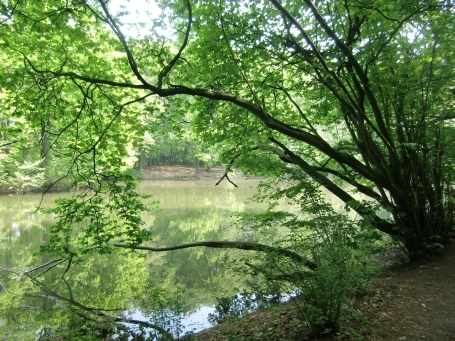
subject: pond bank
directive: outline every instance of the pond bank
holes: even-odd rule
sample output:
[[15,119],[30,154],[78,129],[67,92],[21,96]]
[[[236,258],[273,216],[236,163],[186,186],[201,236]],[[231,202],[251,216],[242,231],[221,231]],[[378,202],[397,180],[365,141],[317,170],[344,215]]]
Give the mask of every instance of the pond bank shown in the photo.
[[[180,181],[185,180],[215,180],[216,182],[222,178],[225,170],[223,166],[215,166],[210,168],[200,167],[197,170],[195,166],[175,165],[171,166],[165,165],[159,165],[157,166],[145,167],[140,171],[134,170],[135,175],[140,179],[145,181],[174,180]],[[0,185],[0,195],[19,194],[44,193],[44,192],[49,193],[70,192],[67,184],[61,184],[57,183],[50,188],[46,185],[39,188],[33,188],[25,190],[18,186],[12,186],[4,187]],[[232,180],[245,178],[241,172],[233,172],[229,174],[229,178]]]
[[[455,341],[455,240],[452,240],[439,257],[413,264],[399,264],[388,268],[385,275],[373,281],[371,288],[366,296],[353,301],[349,307],[351,313],[346,320],[342,322],[342,336],[330,338],[324,340],[407,341],[421,340],[432,341]],[[254,313],[238,320],[225,323],[191,336],[188,340],[199,341],[257,340],[278,341],[310,340],[310,333],[304,322],[300,319],[296,306],[292,301],[272,308]],[[367,318],[368,322],[361,319],[355,319],[353,313]],[[354,329],[359,332],[355,337]]]
[[[220,166],[215,166],[208,169],[201,167],[197,169],[193,166],[175,165],[171,166],[165,165],[155,166],[147,167],[143,168],[139,173],[140,177],[144,180],[184,180],[207,179],[220,179],[224,174],[224,167]],[[237,177],[241,176],[241,173],[233,173],[233,177]]]

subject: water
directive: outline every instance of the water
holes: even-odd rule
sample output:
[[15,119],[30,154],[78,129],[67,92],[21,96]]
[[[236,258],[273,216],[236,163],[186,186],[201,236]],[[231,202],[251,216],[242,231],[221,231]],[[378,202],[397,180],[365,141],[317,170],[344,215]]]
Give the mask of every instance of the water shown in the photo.
[[[22,270],[33,268],[53,260],[47,255],[33,256],[33,252],[50,237],[44,232],[54,219],[34,211],[41,199],[41,195],[0,196],[0,340],[33,340],[40,329],[68,325],[77,316],[90,317],[94,314],[130,318],[154,323],[177,335],[206,328],[211,325],[207,321],[208,314],[213,313],[217,297],[232,297],[244,285],[242,277],[237,275],[228,265],[239,261],[247,251],[219,249],[195,248],[156,253],[143,251],[132,253],[123,249],[108,255],[95,255],[85,258],[81,263],[72,265],[66,275],[62,278],[68,264],[64,263],[44,273],[44,269],[32,273],[32,277],[21,275]],[[259,211],[265,208],[258,204],[245,205],[245,200],[255,193],[258,180],[238,180],[239,189],[225,182],[215,188],[215,181],[147,182],[142,184],[140,191],[152,195],[154,200],[159,200],[162,211],[145,213],[143,219],[154,234],[153,246],[167,246],[198,241],[219,240],[246,240],[247,236],[242,232],[229,227],[232,212]],[[60,194],[45,195],[41,205],[47,208]]]

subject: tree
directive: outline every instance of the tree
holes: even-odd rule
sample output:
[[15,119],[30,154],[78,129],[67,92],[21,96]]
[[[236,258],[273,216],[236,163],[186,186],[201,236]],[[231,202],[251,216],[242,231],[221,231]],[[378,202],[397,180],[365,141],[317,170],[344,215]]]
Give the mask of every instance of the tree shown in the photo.
[[[167,0],[159,3],[166,10],[145,29],[140,38],[129,37],[121,23],[123,11],[115,18],[107,1],[77,1],[41,0],[32,2],[2,1],[1,43],[8,53],[24,63],[10,66],[9,73],[22,78],[26,89],[8,93],[9,99],[28,97],[20,108],[32,117],[39,115],[35,102],[52,95],[52,107],[69,123],[57,125],[61,131],[50,144],[50,149],[66,134],[79,134],[75,128],[84,117],[91,136],[84,143],[86,148],[74,147],[73,161],[85,156],[90,164],[100,162],[95,153],[116,139],[125,121],[135,130],[135,110],[126,113],[129,107],[141,102],[148,106],[172,105],[173,111],[159,111],[161,119],[172,119],[188,110],[196,112],[193,124],[201,139],[221,146],[225,161],[251,171],[282,176],[288,163],[300,168],[302,177],[309,176],[338,197],[376,228],[402,241],[413,259],[433,251],[447,237],[453,225],[452,149],[453,90],[453,56],[454,8],[450,1],[377,1],[367,4],[352,0],[340,2],[303,0],[299,1],[181,1]],[[71,101],[80,114],[60,111],[64,93],[71,93]],[[390,219],[380,218],[377,213],[379,207],[391,213]],[[352,191],[360,192],[366,199],[356,199]],[[115,157],[102,164],[120,163]],[[171,29],[175,36],[171,42],[167,36]],[[187,96],[197,99],[188,103]]]

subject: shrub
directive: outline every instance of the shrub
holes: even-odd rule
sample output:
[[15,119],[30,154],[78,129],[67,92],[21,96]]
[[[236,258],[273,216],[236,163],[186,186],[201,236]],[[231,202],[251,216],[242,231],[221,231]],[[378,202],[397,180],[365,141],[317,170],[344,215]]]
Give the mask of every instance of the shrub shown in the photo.
[[[377,241],[384,237],[369,226],[368,221],[352,218],[347,211],[336,212],[333,206],[325,202],[320,189],[310,180],[294,184],[291,179],[287,187],[282,181],[275,187],[269,181],[262,193],[269,196],[272,190],[275,201],[268,212],[260,215],[244,217],[242,224],[258,231],[270,231],[270,227],[288,228],[287,238],[281,241],[279,245],[303,255],[317,265],[313,268],[277,254],[269,254],[248,264],[254,273],[262,276],[262,283],[269,287],[279,286],[282,292],[293,292],[297,296],[295,300],[299,311],[314,335],[335,334],[340,330],[340,319],[343,313],[343,306],[356,296],[365,293],[369,280],[379,272],[379,266],[372,259],[370,250],[376,250]],[[287,200],[286,211],[279,211],[276,202]]]

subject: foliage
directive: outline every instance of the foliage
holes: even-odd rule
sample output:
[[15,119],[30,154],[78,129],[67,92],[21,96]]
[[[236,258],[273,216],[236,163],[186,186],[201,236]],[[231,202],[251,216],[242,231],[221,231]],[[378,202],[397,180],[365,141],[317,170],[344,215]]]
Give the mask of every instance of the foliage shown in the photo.
[[[152,142],[146,133],[164,121],[177,136],[182,130],[182,122],[190,122],[196,137],[218,151],[223,162],[251,173],[286,176],[287,164],[296,165],[303,176],[310,176],[375,227],[403,242],[412,258],[418,258],[439,249],[453,225],[452,176],[454,153],[452,139],[454,111],[453,92],[453,6],[447,1],[376,1],[373,6],[355,1],[333,2],[322,0],[252,2],[227,0],[220,2],[163,0],[158,3],[163,10],[154,20],[138,23],[139,35],[130,37],[127,24],[128,7],[118,14],[110,3],[101,0],[88,2],[79,1],[39,0],[32,3],[3,2],[1,9],[1,60],[7,72],[2,75],[2,115],[5,146],[23,146],[28,130],[39,137],[40,154],[45,163],[60,154],[69,160],[68,173],[80,183],[88,178],[78,173],[89,168],[93,174],[108,164],[118,173],[131,166],[141,149],[150,149]],[[381,206],[393,219],[381,219],[374,206]],[[356,197],[354,192],[361,193],[365,198]]]
[[299,296],[296,303],[313,333],[317,335],[328,333],[335,334],[339,330],[341,318],[343,313],[342,309],[357,295],[365,290],[368,280],[376,273],[371,269],[371,265],[367,266],[369,260],[365,253],[355,252],[343,245],[341,241],[337,241],[334,249],[329,248],[321,249],[324,253],[318,257],[318,266],[313,275],[296,283],[299,287]]
[[44,168],[39,167],[41,160],[37,162],[29,163],[30,162],[25,162],[21,164],[16,164],[12,167],[14,170],[9,176],[5,176],[4,184],[7,186],[13,187],[17,184],[18,189],[21,193],[29,191],[34,189],[41,188],[44,184],[46,180],[45,179]]
[[[372,253],[380,248],[384,236],[378,234],[375,230],[362,227],[366,222],[362,220],[355,220],[342,213],[337,213],[331,204],[326,203],[318,186],[310,179],[297,182],[290,178],[286,180],[266,182],[262,186],[262,192],[255,200],[274,200],[266,214],[244,216],[239,223],[249,229],[264,231],[264,225],[269,226],[279,225],[288,229],[288,233],[284,233],[286,237],[280,245],[310,256],[315,266],[314,270],[275,253],[270,253],[261,259],[246,260],[254,274],[264,280],[253,284],[256,288],[265,287],[276,292],[293,292],[295,296],[294,300],[298,307],[302,317],[308,324],[314,335],[333,334],[338,332],[344,311],[343,308],[354,298],[365,293],[370,279],[378,274],[379,266],[372,258]],[[277,202],[284,200],[289,201],[292,206],[285,212],[277,209]]]
[[56,200],[56,207],[41,210],[45,213],[52,214],[60,218],[47,232],[52,236],[49,242],[40,248],[40,252],[47,252],[70,258],[79,257],[95,249],[101,252],[112,252],[112,247],[108,242],[115,240],[133,245],[137,245],[151,238],[151,233],[149,229],[143,227],[143,222],[140,214],[151,209],[142,200],[150,196],[136,193],[137,180],[126,174],[119,178],[115,177],[103,179],[98,177],[83,190],[76,193],[69,199],[62,198]]
[[[349,0],[338,2],[324,0],[260,1],[159,0],[162,11],[155,18],[137,24],[142,33],[131,37],[125,22],[129,9],[117,12],[110,1],[51,0],[19,1],[8,0],[0,2],[0,62],[4,71],[0,76],[0,159],[6,161],[1,170],[2,185],[12,181],[25,190],[64,181],[79,191],[70,199],[59,199],[56,207],[45,210],[58,218],[49,231],[53,236],[40,250],[55,253],[71,261],[92,250],[110,253],[113,239],[134,246],[148,240],[152,234],[142,226],[140,212],[148,210],[135,190],[135,180],[125,173],[138,161],[140,168],[144,160],[169,155],[168,162],[202,160],[207,149],[198,140],[218,153],[228,172],[235,166],[248,173],[275,178],[265,190],[263,200],[272,204],[269,212],[251,219],[246,226],[267,232],[273,224],[288,231],[288,237],[276,244],[311,259],[309,263],[295,262],[271,252],[261,263],[250,264],[252,270],[263,274],[271,286],[276,278],[302,290],[303,312],[316,334],[337,329],[341,308],[368,280],[366,249],[376,246],[384,232],[404,245],[413,260],[440,251],[454,226],[453,176],[454,152],[453,48],[454,6],[446,0],[376,1],[372,4]],[[358,215],[357,220],[330,208],[309,178],[340,199],[348,212]],[[275,211],[278,200],[290,200],[289,210]]]
[[[21,270],[15,270],[11,267],[21,268],[25,266],[29,268],[38,262],[46,262],[46,257],[30,257],[32,245],[27,247],[31,240],[34,244],[39,244],[42,233],[38,228],[33,228],[33,236],[27,236],[27,231],[22,229],[22,234],[26,237],[22,243],[17,239],[12,246],[8,243],[2,243],[2,249],[6,249],[2,254],[2,259],[8,263],[2,264],[1,275],[2,283],[7,290],[0,295],[0,314],[2,318],[1,338],[7,340],[31,340],[35,338],[39,329],[58,339],[73,339],[69,335],[84,335],[89,340],[91,330],[92,339],[97,339],[101,332],[101,326],[114,326],[114,320],[129,306],[131,299],[140,299],[144,280],[147,275],[142,260],[136,256],[129,254],[92,255],[86,257],[84,267],[73,267],[65,274],[66,278],[62,278],[66,265],[53,268],[44,268],[31,272],[29,276],[23,275]],[[8,261],[11,247],[14,251],[14,256]],[[87,323],[84,332],[84,319]]]

